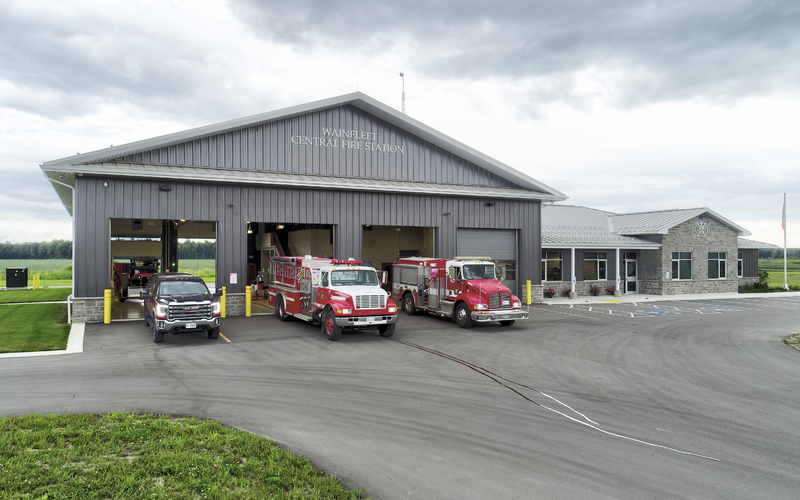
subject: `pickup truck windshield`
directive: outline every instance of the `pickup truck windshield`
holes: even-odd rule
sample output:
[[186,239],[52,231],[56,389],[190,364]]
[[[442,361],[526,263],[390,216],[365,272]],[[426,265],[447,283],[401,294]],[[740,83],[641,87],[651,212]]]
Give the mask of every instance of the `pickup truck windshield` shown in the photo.
[[159,295],[184,295],[209,294],[209,291],[205,284],[201,282],[189,281],[173,281],[175,282],[165,281],[160,286],[158,292]]
[[369,270],[333,270],[331,273],[331,286],[349,286],[353,285],[368,286],[373,286],[378,285],[377,275],[375,271],[371,269]]
[[472,265],[463,265],[463,275],[465,279],[496,279],[494,264],[472,264]]

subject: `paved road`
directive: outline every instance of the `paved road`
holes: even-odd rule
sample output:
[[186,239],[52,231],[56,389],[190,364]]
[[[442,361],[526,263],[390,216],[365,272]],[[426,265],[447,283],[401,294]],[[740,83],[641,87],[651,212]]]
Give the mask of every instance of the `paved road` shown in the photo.
[[305,456],[350,487],[364,488],[367,495],[382,499],[591,498],[797,498],[800,481],[800,353],[781,343],[784,337],[800,331],[800,297],[771,298],[759,307],[748,301],[697,301],[690,304],[660,303],[662,307],[738,309],[707,314],[650,314],[627,316],[553,305],[532,306],[532,320],[509,327],[483,326],[461,331],[452,323],[427,316],[401,317],[394,340],[367,333],[345,334],[339,342],[328,342],[315,327],[299,322],[282,323],[270,316],[225,319],[222,332],[231,342],[190,335],[168,337],[163,345],[152,344],[150,333],[139,322],[87,326],[83,353],[37,358],[0,359],[0,414],[7,416],[31,413],[135,411],[198,416],[262,434]]

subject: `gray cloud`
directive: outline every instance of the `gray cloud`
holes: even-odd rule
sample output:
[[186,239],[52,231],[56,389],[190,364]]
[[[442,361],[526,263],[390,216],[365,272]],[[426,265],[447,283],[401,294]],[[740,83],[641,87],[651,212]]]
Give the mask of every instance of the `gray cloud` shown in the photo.
[[231,0],[231,4],[244,22],[261,36],[309,50],[322,46],[377,53],[393,48],[409,51],[410,63],[429,77],[447,79],[481,79],[494,76],[533,80],[525,94],[529,99],[547,102],[558,100],[579,104],[587,98],[576,89],[576,73],[594,68],[609,74],[607,98],[620,108],[649,102],[698,97],[718,102],[789,89],[796,92],[800,83],[800,4],[793,1],[758,1],[716,2],[695,0],[673,1],[592,1],[532,2],[525,0],[495,3],[475,2],[382,2],[375,4],[356,1],[327,3],[316,0],[300,0],[292,3],[254,0]]

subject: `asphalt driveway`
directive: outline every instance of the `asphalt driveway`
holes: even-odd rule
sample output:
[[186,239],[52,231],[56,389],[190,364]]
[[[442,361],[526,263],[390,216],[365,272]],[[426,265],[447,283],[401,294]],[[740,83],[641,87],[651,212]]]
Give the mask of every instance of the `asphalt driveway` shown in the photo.
[[316,327],[297,321],[283,323],[270,316],[223,319],[222,338],[212,341],[201,335],[170,336],[159,346],[140,322],[86,325],[83,353],[57,356],[0,359],[0,414],[109,412],[116,410],[189,415],[212,419],[269,437],[375,499],[520,498],[796,498],[800,477],[800,353],[781,343],[784,337],[800,331],[800,297],[775,297],[762,308],[713,300],[696,302],[697,308],[715,313],[625,315],[553,305],[532,306],[531,319],[506,328],[495,325],[462,330],[450,322],[427,316],[402,316],[392,340],[368,333],[344,334],[338,342],[328,342]]

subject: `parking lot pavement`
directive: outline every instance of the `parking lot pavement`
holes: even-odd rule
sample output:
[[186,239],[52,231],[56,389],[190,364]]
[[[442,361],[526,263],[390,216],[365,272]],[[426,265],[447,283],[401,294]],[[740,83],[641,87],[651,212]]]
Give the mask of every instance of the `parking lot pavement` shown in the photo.
[[[139,321],[86,326],[83,354],[0,360],[0,415],[127,411],[197,416],[266,436],[356,488],[365,488],[365,496],[384,499],[597,498],[795,498],[800,478],[800,430],[793,421],[800,412],[800,354],[782,343],[783,338],[798,331],[796,298],[782,297],[785,307],[716,314],[678,314],[662,320],[645,317],[626,318],[544,304],[532,307],[531,319],[506,327],[491,323],[461,330],[453,322],[426,315],[402,316],[392,340],[370,332],[345,333],[338,342],[329,342],[317,327],[298,321],[282,322],[271,316],[225,318],[221,331],[231,342],[193,334],[168,336],[163,344],[153,344],[151,332]],[[729,305],[728,301],[704,300],[666,304],[697,309]]]

